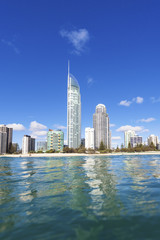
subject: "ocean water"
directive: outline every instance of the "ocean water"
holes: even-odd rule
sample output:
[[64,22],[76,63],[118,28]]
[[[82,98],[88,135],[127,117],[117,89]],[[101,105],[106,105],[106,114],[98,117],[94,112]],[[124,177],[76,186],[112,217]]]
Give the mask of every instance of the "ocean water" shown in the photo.
[[81,240],[108,239],[115,240],[160,239],[160,156],[156,155],[136,155],[132,156],[90,156],[43,158],[0,158],[0,239],[11,240],[32,240],[61,239],[70,240],[74,239]]

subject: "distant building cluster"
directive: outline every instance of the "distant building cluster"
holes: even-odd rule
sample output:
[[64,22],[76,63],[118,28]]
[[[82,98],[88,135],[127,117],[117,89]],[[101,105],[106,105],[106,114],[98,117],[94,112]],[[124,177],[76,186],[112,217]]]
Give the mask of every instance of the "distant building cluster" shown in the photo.
[[142,137],[137,135],[135,132],[136,131],[130,130],[129,131],[125,131],[124,134],[124,147],[127,148],[130,146],[131,147],[136,147],[138,145],[142,144]]
[[[124,147],[126,148],[131,147],[135,147],[142,144],[143,142],[142,136],[138,136],[135,132],[136,131],[130,130],[124,132]],[[160,149],[160,144],[158,138],[158,136],[152,135],[150,135],[147,139],[147,144],[148,146],[152,145],[156,147],[159,151]]]

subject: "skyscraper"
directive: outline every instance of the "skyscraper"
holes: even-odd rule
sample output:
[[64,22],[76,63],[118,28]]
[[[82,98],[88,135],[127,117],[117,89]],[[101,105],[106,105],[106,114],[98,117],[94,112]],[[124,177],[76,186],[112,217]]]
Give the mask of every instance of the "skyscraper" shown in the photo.
[[[7,152],[8,153],[11,147],[12,143],[13,128],[9,128],[5,125],[0,125],[0,132],[3,133],[6,133],[6,138],[5,136],[4,138],[5,134],[3,134],[3,153],[5,153]],[[5,152],[4,151],[4,145],[6,149]],[[1,133],[1,137],[2,137],[2,135]],[[2,140],[1,138],[1,142],[2,142]]]
[[99,148],[100,146],[101,141],[102,141],[106,148],[111,148],[111,134],[109,124],[109,118],[107,112],[106,114],[106,109],[105,105],[101,104],[98,104],[96,107],[96,111],[93,115],[93,127],[95,131],[95,148]]
[[68,66],[68,79],[67,98],[67,143],[69,148],[77,148],[80,146],[81,142],[81,101],[80,88],[78,82],[75,77],[71,74],[70,75],[69,63]]
[[7,144],[7,133],[5,132],[0,132],[0,154],[6,154]]

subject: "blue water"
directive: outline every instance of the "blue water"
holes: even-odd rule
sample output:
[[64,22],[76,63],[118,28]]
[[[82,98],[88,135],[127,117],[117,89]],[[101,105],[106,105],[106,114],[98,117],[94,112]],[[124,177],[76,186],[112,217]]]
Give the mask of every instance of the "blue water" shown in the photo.
[[0,239],[12,240],[57,239],[75,239],[79,240],[96,239],[127,240],[132,239],[137,240],[160,239],[160,156],[142,155],[144,156],[135,155],[137,156],[116,156],[106,157],[102,156],[43,158],[0,158]]

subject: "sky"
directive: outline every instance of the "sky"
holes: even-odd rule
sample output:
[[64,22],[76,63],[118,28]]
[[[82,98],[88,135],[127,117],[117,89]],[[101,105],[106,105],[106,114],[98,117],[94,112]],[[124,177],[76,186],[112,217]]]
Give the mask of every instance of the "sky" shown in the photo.
[[160,6],[160,0],[83,0],[79,1],[75,0],[0,0],[0,7],[0,124],[5,124],[14,129],[13,142],[18,142],[21,147],[23,134],[27,134],[36,137],[37,141],[45,139],[48,129],[60,129],[64,130],[66,141],[67,111],[67,78],[68,60],[70,60],[70,71],[78,80],[80,87],[82,106],[82,137],[84,137],[85,127],[93,127],[93,114],[97,105],[101,103],[106,106],[110,120],[112,135],[112,146],[115,147],[124,142],[124,131],[130,129],[135,130],[137,134],[143,137],[144,142],[150,134],[155,134],[160,138],[160,65],[160,16],[159,12]]

